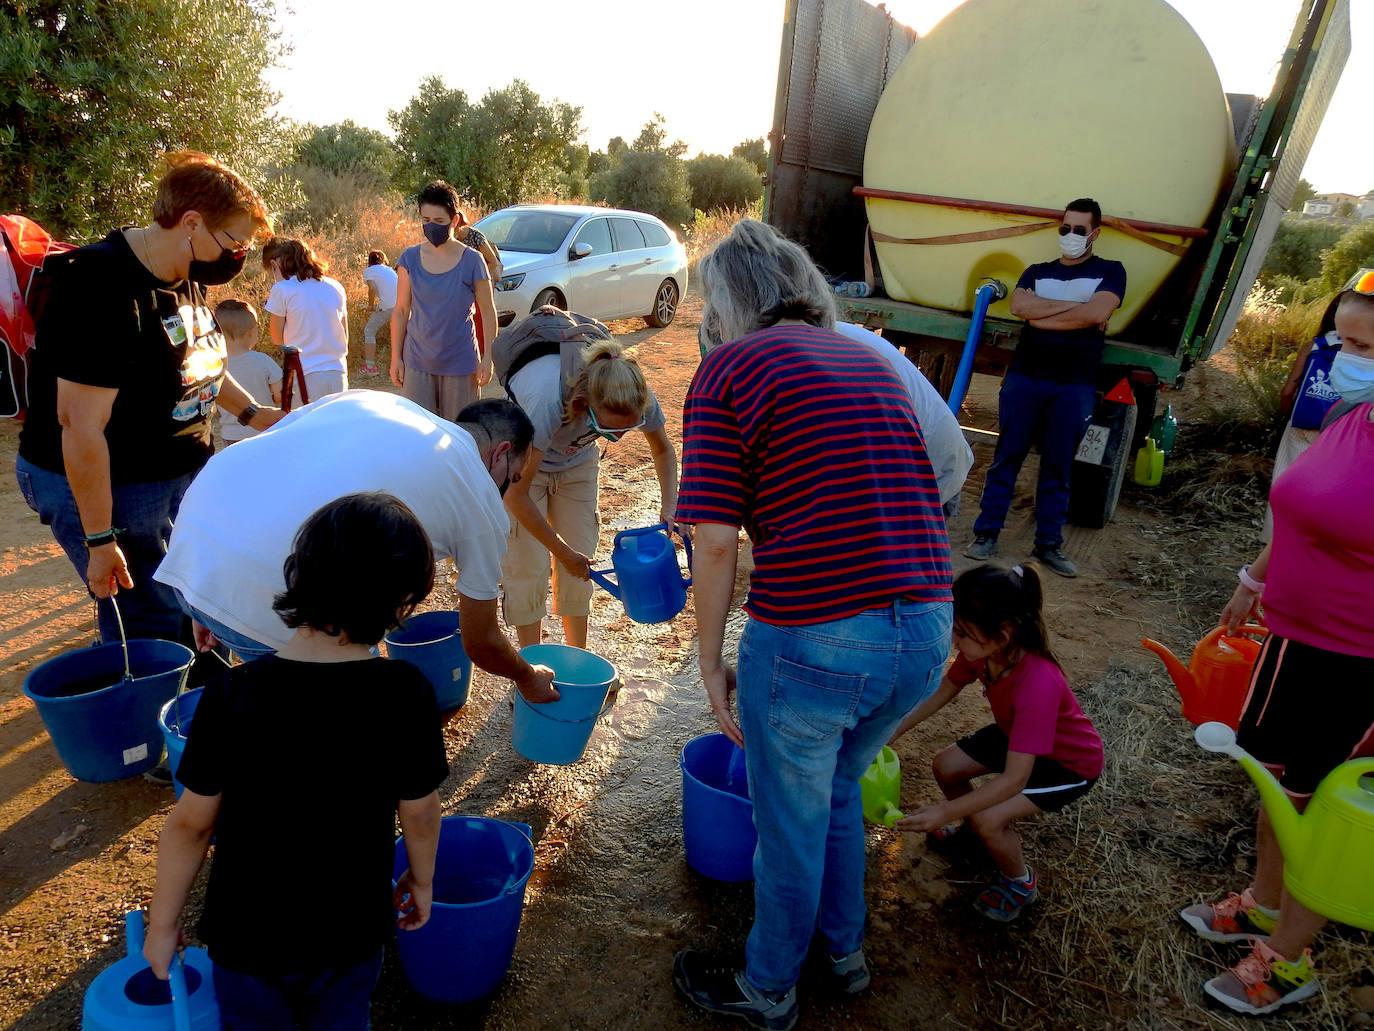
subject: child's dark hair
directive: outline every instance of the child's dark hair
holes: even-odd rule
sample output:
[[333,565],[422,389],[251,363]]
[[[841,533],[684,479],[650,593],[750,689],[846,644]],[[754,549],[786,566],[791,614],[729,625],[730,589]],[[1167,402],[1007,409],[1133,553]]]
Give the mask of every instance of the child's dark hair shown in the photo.
[[396,497],[380,492],[350,494],[322,506],[301,525],[283,569],[287,589],[276,597],[272,606],[289,628],[308,627],[335,636],[346,634],[350,642],[374,646],[388,630],[400,623],[433,590],[434,558],[430,540],[412,510]]
[[368,266],[384,265],[388,264],[388,258],[384,251],[377,249],[372,249],[368,255]]
[[320,259],[310,247],[303,240],[279,237],[273,237],[262,247],[262,266],[267,269],[274,260],[278,262],[282,276],[286,279],[297,278],[303,281],[309,279],[320,280],[328,268],[327,263]]
[[433,180],[425,185],[420,191],[417,198],[417,206],[431,205],[443,208],[453,220],[459,209],[459,195],[456,189],[448,183],[442,180]]
[[966,571],[955,579],[953,585],[954,618],[976,629],[986,638],[995,639],[1008,624],[1011,628],[1011,643],[1028,653],[1039,655],[1062,667],[1049,645],[1049,635],[1042,616],[1043,595],[1040,577],[1032,565],[1019,565],[1010,569],[986,563]]

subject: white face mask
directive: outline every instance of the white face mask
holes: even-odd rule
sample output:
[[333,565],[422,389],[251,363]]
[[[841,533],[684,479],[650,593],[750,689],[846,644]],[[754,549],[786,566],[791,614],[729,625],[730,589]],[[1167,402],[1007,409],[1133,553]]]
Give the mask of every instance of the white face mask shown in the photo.
[[1361,357],[1351,352],[1342,350],[1336,354],[1333,360],[1329,376],[1330,386],[1346,401],[1355,403],[1374,402],[1374,358]]
[[1059,237],[1059,246],[1063,256],[1070,259],[1076,259],[1083,256],[1089,246],[1087,237],[1071,233]]

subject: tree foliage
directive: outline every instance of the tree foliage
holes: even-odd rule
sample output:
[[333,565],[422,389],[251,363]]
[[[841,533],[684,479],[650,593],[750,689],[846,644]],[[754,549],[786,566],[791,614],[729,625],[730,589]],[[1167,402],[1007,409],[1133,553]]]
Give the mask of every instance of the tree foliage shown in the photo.
[[277,99],[260,74],[285,52],[273,24],[273,0],[66,0],[0,3],[0,209],[24,211],[61,236],[88,240],[120,223],[147,220],[162,153],[183,148],[199,149],[226,162],[256,185],[281,148],[283,123],[269,112]]
[[1317,191],[1313,185],[1304,178],[1299,178],[1289,210],[1300,212],[1306,201],[1314,197]]
[[524,81],[516,80],[506,87],[490,91],[474,106],[463,91],[448,88],[439,77],[428,77],[404,109],[388,114],[401,160],[394,181],[400,189],[412,193],[430,179],[444,178],[465,195],[488,207],[500,207],[545,194],[570,196],[584,178],[576,146],[580,131],[581,108],[557,101],[544,102]]
[[634,144],[626,148],[618,136],[609,143],[605,165],[591,177],[590,198],[619,207],[648,212],[658,216],[670,225],[681,226],[692,218],[691,195],[685,163],[681,160],[687,145],[681,141],[668,142],[663,116],[657,113],[644,126]]
[[1322,268],[1322,253],[1335,244],[1341,235],[1341,227],[1330,222],[1297,220],[1287,217],[1280,225],[1264,261],[1259,278],[1267,283],[1279,277],[1287,277],[1293,280],[1305,281],[1320,275]]
[[1321,255],[1321,269],[1319,279],[1319,293],[1327,293],[1338,290],[1361,268],[1374,267],[1374,221],[1367,221],[1351,227],[1328,249]]
[[767,172],[768,152],[766,140],[762,137],[742,141],[732,149],[731,155],[748,161],[761,176]]
[[295,162],[331,173],[352,173],[360,183],[370,183],[377,189],[388,185],[394,176],[397,162],[396,148],[390,139],[379,131],[360,126],[347,120],[333,125],[304,127],[304,133],[294,150]]
[[708,211],[726,208],[737,209],[746,207],[762,196],[763,189],[762,178],[755,165],[740,156],[727,157],[715,154],[697,156],[687,162],[687,174],[690,187],[692,207],[697,210]]

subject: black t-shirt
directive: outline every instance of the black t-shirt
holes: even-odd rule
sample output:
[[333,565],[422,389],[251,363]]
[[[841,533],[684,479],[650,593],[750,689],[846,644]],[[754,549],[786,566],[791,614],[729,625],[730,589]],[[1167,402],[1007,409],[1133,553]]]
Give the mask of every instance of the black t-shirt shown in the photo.
[[225,370],[225,344],[199,287],[187,281],[171,284],[158,280],[139,262],[120,230],[97,243],[49,258],[44,268],[52,275],[51,291],[37,327],[29,374],[29,408],[20,439],[20,455],[39,467],[58,473],[65,472],[56,406],[56,379],[118,390],[106,431],[113,483],[151,482],[172,479],[198,470],[213,452],[210,419]]
[[[1105,333],[1097,326],[1074,330],[1042,330],[1027,323],[1023,328],[1011,368],[1028,375],[1068,382],[1094,382],[1105,344]],[[1109,292],[1124,300],[1127,274],[1122,263],[1093,255],[1081,263],[1068,266],[1059,260],[1030,265],[1019,279],[1016,289],[1030,289],[1039,297],[1055,300],[1086,302],[1097,292]]]
[[204,912],[198,928],[215,962],[241,972],[265,975],[353,965],[376,953],[394,932],[391,883],[398,800],[421,799],[437,788],[448,774],[439,714],[431,684],[412,664],[397,660],[372,659],[343,663],[308,663],[269,656],[227,671],[207,686],[193,718],[178,776],[188,790],[207,796],[222,795]]

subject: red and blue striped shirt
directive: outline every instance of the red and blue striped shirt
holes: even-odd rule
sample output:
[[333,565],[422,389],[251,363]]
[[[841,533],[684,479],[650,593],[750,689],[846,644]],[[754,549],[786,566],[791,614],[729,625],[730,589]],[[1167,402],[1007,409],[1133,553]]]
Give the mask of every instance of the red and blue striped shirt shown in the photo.
[[744,526],[753,542],[755,566],[745,611],[762,622],[783,625],[814,624],[843,618],[902,599],[923,602],[951,600],[951,557],[936,479],[903,385],[881,356],[826,329],[790,324],[759,331],[711,350],[697,371],[685,402],[682,481],[676,514],[678,520]]

